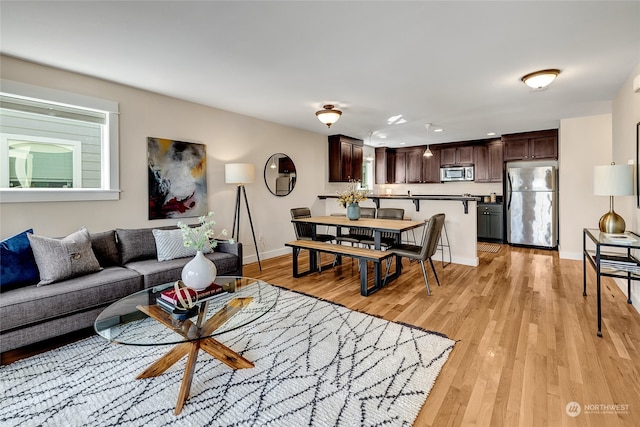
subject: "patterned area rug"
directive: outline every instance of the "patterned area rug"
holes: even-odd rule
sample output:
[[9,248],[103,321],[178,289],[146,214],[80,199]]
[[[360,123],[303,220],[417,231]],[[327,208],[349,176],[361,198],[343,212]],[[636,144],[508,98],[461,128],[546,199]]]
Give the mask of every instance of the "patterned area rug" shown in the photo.
[[23,426],[159,426],[172,425],[195,426],[340,426],[369,425],[404,426],[413,424],[455,342],[440,334],[366,315],[338,305],[276,287],[269,287],[270,291],[278,293],[278,302],[271,312],[247,327],[220,335],[219,340],[255,363],[255,368],[233,371],[201,350],[189,398],[179,416],[173,414],[186,357],[159,377],[136,381],[136,375],[167,351],[170,347],[141,347],[116,345],[96,336],[0,368],[0,425]]
[[498,253],[501,247],[501,246],[497,244],[483,243],[478,243],[477,246],[477,250],[481,252]]

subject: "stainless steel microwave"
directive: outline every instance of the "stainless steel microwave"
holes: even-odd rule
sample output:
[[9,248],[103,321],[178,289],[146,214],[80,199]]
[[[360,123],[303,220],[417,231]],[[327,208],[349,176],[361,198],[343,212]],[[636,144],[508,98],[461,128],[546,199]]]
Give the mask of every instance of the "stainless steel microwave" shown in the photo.
[[461,166],[459,167],[440,167],[440,182],[459,181],[474,181],[474,166]]

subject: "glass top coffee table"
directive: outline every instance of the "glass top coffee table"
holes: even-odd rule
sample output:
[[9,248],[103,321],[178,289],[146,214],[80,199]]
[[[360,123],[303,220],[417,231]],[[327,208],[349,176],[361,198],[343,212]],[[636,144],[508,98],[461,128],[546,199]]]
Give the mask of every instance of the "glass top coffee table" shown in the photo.
[[175,410],[176,415],[180,413],[188,397],[199,350],[201,349],[233,369],[252,368],[254,364],[218,341],[213,337],[244,326],[259,319],[274,307],[279,294],[279,289],[259,280],[245,277],[217,277],[215,283],[221,285],[227,292],[215,296],[198,302],[192,317],[179,321],[157,304],[161,292],[173,288],[173,282],[150,288],[130,295],[110,305],[99,315],[94,324],[94,328],[98,334],[114,343],[143,346],[174,345],[171,350],[138,375],[136,379],[148,378],[160,375],[186,355],[188,356]]

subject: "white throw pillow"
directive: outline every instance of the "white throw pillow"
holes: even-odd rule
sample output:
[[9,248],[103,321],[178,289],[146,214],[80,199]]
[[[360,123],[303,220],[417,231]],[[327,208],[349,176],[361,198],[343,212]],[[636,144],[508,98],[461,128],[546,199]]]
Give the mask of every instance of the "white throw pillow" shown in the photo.
[[[153,229],[152,232],[155,238],[157,253],[157,261],[164,261],[179,258],[195,256],[196,252],[197,252],[195,248],[185,247],[183,241],[182,230],[178,229],[172,230],[165,230]],[[210,247],[206,246],[203,250],[203,253],[208,253],[212,252]]]

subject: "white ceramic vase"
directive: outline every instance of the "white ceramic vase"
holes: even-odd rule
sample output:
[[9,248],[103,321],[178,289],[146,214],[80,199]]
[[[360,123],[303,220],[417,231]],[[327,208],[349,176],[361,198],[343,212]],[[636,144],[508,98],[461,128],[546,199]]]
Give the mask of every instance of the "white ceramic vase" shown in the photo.
[[217,274],[217,269],[215,265],[212,261],[205,257],[201,250],[197,252],[193,259],[186,264],[183,268],[181,277],[185,285],[196,290],[203,290],[213,283]]

